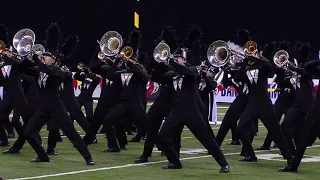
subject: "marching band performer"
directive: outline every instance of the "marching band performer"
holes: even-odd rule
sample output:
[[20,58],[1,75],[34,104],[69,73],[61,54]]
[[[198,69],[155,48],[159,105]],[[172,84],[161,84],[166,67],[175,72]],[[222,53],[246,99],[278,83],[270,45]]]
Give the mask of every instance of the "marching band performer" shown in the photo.
[[[248,87],[248,103],[240,119],[238,126],[238,134],[243,145],[246,155],[247,156],[239,161],[256,162],[257,158],[251,144],[250,140],[247,136],[247,131],[252,123],[253,118],[258,117],[264,124],[268,130],[273,136],[276,143],[278,144],[284,158],[287,159],[288,165],[292,159],[292,153],[282,131],[267,91],[267,80],[268,72],[276,68],[266,58],[262,58],[258,55],[253,55],[245,58],[240,70],[237,73],[235,77],[235,81],[244,80]],[[263,52],[266,53],[273,53],[271,52]]]
[[[282,172],[297,172],[302,159],[307,147],[311,141],[313,141],[318,137],[319,137],[320,124],[319,119],[320,113],[319,109],[320,105],[320,90],[318,87],[316,98],[309,111],[304,121],[302,121],[301,126],[302,131],[300,131],[300,133],[296,142],[296,149],[292,163],[289,164],[283,168],[278,171]],[[313,75],[317,78],[320,78],[320,61],[318,60],[312,60],[314,61],[306,62],[305,67],[305,71]]]
[[[238,71],[241,65],[242,64],[239,63],[235,64],[235,68],[228,68],[228,65],[224,72],[224,76],[222,80],[223,87],[227,87],[231,86],[235,88],[238,93],[238,94],[233,102],[232,102],[225,115],[220,126],[218,133],[216,137],[218,143],[220,147],[222,143],[230,128],[232,132],[232,140],[231,145],[238,145],[242,144],[240,143],[237,131],[237,122],[240,118],[242,113],[243,113],[248,102],[248,87],[246,83],[241,79],[240,81],[239,78],[237,83],[235,80],[235,76]],[[241,45],[244,46],[247,42],[251,40],[251,36],[249,31],[245,29],[238,29],[237,32],[237,36]],[[230,74],[230,78],[228,77]]]
[[[147,114],[148,118],[147,138],[144,144],[143,154],[134,162],[139,163],[148,162],[148,158],[151,157],[152,151],[157,139],[158,133],[161,126],[163,120],[168,116],[171,111],[172,107],[171,93],[171,89],[172,84],[168,84],[162,79],[166,79],[165,74],[168,70],[164,63],[157,63],[157,64],[151,75],[151,81],[156,82],[160,85],[160,92],[158,96],[150,108]],[[178,47],[177,38],[172,27],[168,26],[162,30],[160,38],[155,42],[157,46],[160,42],[162,40],[170,46],[170,53],[173,53]],[[181,145],[178,145],[180,146],[175,148],[178,153]]]
[[197,97],[193,95],[198,94],[198,87],[196,83],[197,73],[195,68],[186,66],[186,53],[182,49],[178,49],[175,56],[177,63],[173,59],[169,59],[169,64],[174,68],[176,72],[171,81],[169,79],[168,83],[172,83],[174,87],[173,92],[173,106],[175,107],[170,115],[166,119],[159,133],[159,143],[161,146],[169,161],[169,164],[163,167],[165,169],[181,169],[182,165],[174,148],[172,142],[172,140],[178,132],[182,129],[185,124],[191,131],[208,150],[210,154],[214,157],[221,167],[220,172],[229,172],[229,167],[227,162],[219,147],[215,141],[213,135],[209,130],[201,113],[198,106]]
[[[289,63],[289,69],[297,74],[290,78],[290,82],[292,86],[295,90],[295,98],[293,106],[290,109],[281,125],[281,126],[286,137],[292,152],[294,155],[295,148],[294,141],[293,143],[294,132],[300,132],[299,124],[304,121],[313,103],[315,98],[313,93],[314,89],[312,78],[311,74],[305,71],[304,66],[309,60],[310,47],[307,43],[301,47],[300,52],[297,58],[298,63],[298,67],[293,66]],[[302,128],[301,131],[305,131]]]
[[68,115],[63,102],[60,97],[59,90],[60,83],[64,80],[65,74],[58,66],[58,64],[60,53],[52,49],[51,52],[46,52],[42,54],[43,58],[42,62],[38,59],[37,54],[33,56],[34,63],[26,60],[20,63],[19,67],[21,70],[21,72],[32,76],[38,80],[39,90],[39,99],[36,113],[34,115],[28,124],[25,130],[25,133],[28,140],[33,149],[35,150],[38,156],[37,158],[32,160],[31,162],[49,162],[50,160],[48,156],[45,152],[39,141],[36,139],[37,135],[44,124],[50,119],[54,120],[59,126],[74,145],[86,161],[87,165],[95,165],[91,155],[74,126],[72,121]]
[[[274,107],[277,114],[278,120],[280,122],[283,115],[286,116],[290,108],[292,107],[294,98],[294,90],[295,90],[290,84],[290,78],[288,78],[288,74],[285,70],[284,68],[278,67],[275,70],[276,77],[275,82],[277,85],[277,89],[279,89],[280,94],[274,104]],[[270,135],[269,131],[262,146],[256,149],[259,150],[270,150],[270,148],[272,140],[271,133]],[[288,42],[281,42],[278,47],[278,51],[283,50],[289,52],[289,46]],[[288,60],[293,60],[293,57]],[[276,143],[274,147],[277,147]]]
[[[15,109],[22,116],[24,124],[24,128],[18,128],[16,129],[19,136],[12,147],[10,147],[11,151],[18,152],[23,146],[26,140],[24,129],[28,123],[30,118],[32,115],[28,110],[28,102],[24,93],[21,83],[21,79],[18,65],[13,61],[8,61],[8,56],[12,56],[10,51],[2,51],[7,47],[3,47],[0,51],[3,57],[1,61],[3,62],[1,69],[0,82],[0,86],[2,86],[1,91],[2,97],[0,109],[0,124],[4,124],[8,122],[8,118],[12,110]],[[3,25],[1,30],[5,32],[1,34],[7,35],[6,29]],[[9,142],[2,142],[2,144],[9,145]],[[7,41],[6,37],[2,37],[4,38],[3,42]]]
[[[118,121],[122,119],[126,116],[132,118],[136,123],[138,131],[144,134],[145,130],[145,125],[147,121],[147,116],[141,100],[140,94],[141,86],[144,85],[144,88],[148,80],[147,72],[142,65],[138,65],[139,61],[138,58],[132,57],[134,56],[138,57],[138,55],[134,49],[139,46],[133,42],[129,42],[133,50],[133,53],[131,57],[124,57],[116,58],[115,64],[111,67],[106,77],[111,80],[120,87],[119,98],[115,105],[109,109],[109,111],[104,120],[104,124],[108,141],[109,150],[111,150],[107,152],[120,152],[120,148],[117,142],[116,134],[111,127],[115,125]],[[124,61],[122,67],[119,72],[118,68],[120,61]],[[139,32],[135,30],[130,33],[130,34]],[[109,128],[112,131],[108,131]]]
[[88,120],[90,124],[93,134],[86,134],[83,138],[84,142],[88,145],[93,143],[96,135],[98,132],[100,128],[103,123],[103,121],[108,112],[109,108],[111,108],[116,102],[118,98],[118,94],[119,90],[117,86],[112,81],[107,78],[107,74],[110,69],[110,68],[114,63],[114,59],[112,58],[98,59],[98,55],[100,50],[100,46],[97,46],[92,58],[92,63],[90,67],[90,71],[101,76],[102,80],[102,87],[100,97],[94,112],[93,117]]
[[89,119],[93,116],[93,100],[92,96],[94,91],[99,84],[100,82],[100,77],[93,73],[87,69],[83,67],[81,68],[80,66],[80,69],[75,73],[73,77],[77,80],[82,82],[81,87],[81,91],[78,97],[77,97],[80,107],[84,106],[86,113],[86,118]]

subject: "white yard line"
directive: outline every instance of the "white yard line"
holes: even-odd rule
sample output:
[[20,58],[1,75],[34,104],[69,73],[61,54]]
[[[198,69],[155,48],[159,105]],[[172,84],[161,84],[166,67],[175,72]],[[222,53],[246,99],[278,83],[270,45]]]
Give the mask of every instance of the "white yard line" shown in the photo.
[[[27,177],[22,178],[8,179],[9,180],[22,180],[37,179],[51,177],[55,177],[69,175],[85,173],[90,172],[102,171],[114,169],[119,169],[123,168],[136,167],[149,165],[154,164],[164,163],[168,161],[166,160],[162,160],[164,161],[159,161],[143,163],[139,164],[128,164],[120,166],[102,167],[104,168],[89,169],[77,171],[73,171],[62,173],[52,174],[39,176]],[[198,159],[212,157],[211,155],[208,155],[204,156],[198,156],[194,157],[182,158],[180,159],[181,161],[186,160]],[[238,155],[241,153],[239,152],[235,153],[228,153],[224,154],[225,156]],[[256,153],[259,152],[263,152],[278,151],[278,149],[271,149],[273,150],[265,151],[255,151]],[[316,146],[307,147],[310,148],[320,147],[320,145],[314,145]]]

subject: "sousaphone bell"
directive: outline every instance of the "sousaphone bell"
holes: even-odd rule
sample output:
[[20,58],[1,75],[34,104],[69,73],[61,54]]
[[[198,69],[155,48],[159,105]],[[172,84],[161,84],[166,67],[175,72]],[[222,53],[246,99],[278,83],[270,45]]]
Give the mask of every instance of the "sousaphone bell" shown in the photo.
[[153,54],[154,59],[159,63],[166,62],[169,58],[173,58],[173,56],[170,52],[170,48],[168,44],[167,44],[162,41],[162,42],[159,43],[155,48]]

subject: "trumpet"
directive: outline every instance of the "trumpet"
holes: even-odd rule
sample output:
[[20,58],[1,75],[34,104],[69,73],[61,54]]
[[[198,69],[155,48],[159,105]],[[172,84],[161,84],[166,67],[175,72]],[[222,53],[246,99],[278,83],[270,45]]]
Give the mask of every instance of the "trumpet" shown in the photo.
[[5,44],[1,39],[0,42],[0,52],[1,54],[5,54],[9,56],[17,56],[18,54],[13,52],[10,50],[6,48],[5,49]]
[[159,63],[166,62],[168,61],[168,59],[173,58],[174,58],[172,54],[170,53],[170,49],[169,45],[165,43],[163,41],[159,43],[155,48],[153,52],[153,56],[155,60]]
[[86,71],[90,72],[89,68],[87,68],[81,61],[79,64],[78,62],[77,68],[82,71]]

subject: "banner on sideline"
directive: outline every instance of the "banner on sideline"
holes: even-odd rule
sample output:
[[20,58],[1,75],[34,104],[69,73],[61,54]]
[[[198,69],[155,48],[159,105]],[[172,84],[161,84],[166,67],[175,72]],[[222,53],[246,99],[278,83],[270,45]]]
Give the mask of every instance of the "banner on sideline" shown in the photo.
[[[223,103],[231,103],[236,98],[237,94],[237,93],[233,87],[229,88],[224,88],[220,85],[217,86],[215,93],[216,102]],[[273,103],[275,102],[278,97],[280,93],[275,91],[273,92],[268,92],[269,96]],[[315,93],[318,87],[318,79],[313,79],[314,89],[315,87]],[[268,78],[268,88],[272,88],[272,83],[271,85],[272,79],[273,78]]]
[[[223,86],[222,85],[218,85],[215,91],[215,97],[216,102],[221,103],[229,103],[233,102],[237,95],[237,93],[233,87],[223,88]],[[156,82],[149,81],[146,88],[147,89],[147,93],[146,95],[148,99],[153,100],[156,98],[159,92],[159,86]],[[80,89],[81,85],[82,82],[78,81],[74,79],[73,82],[75,94],[77,97],[81,91]],[[101,93],[102,81],[100,81],[100,83],[96,88],[93,94],[94,99],[95,98],[99,98]],[[269,96],[273,103],[275,102],[280,93],[281,92],[269,92]],[[314,86],[316,91],[318,87],[318,79],[313,79]],[[268,79],[269,88],[273,88],[271,86],[272,78],[268,78]]]

